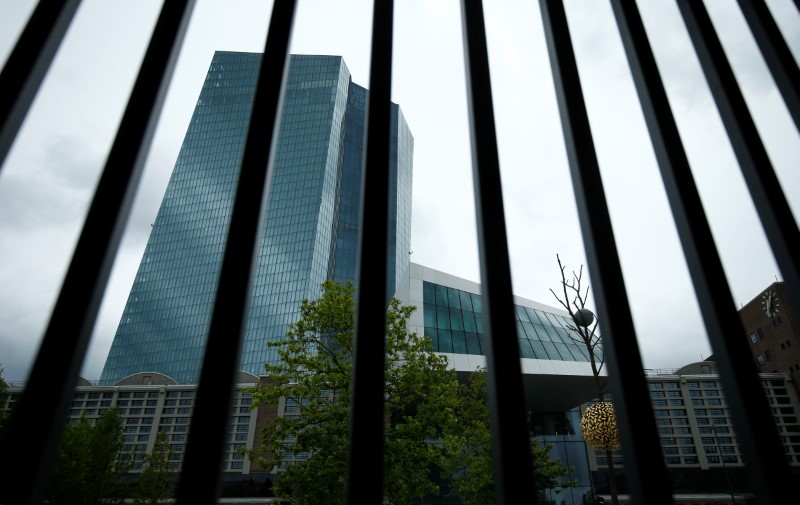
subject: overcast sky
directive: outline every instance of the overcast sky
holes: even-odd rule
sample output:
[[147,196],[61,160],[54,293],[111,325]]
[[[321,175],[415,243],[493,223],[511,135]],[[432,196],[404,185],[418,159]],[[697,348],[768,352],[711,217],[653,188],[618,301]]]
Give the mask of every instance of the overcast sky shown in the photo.
[[[0,170],[0,364],[8,381],[26,380],[96,184],[160,7],[158,0],[84,0],[5,165]],[[705,358],[711,353],[609,3],[595,0],[567,0],[566,7],[642,357],[647,368],[674,368]],[[558,253],[571,271],[586,263],[538,6],[536,0],[502,0],[485,3],[505,208],[515,294],[555,306],[550,289],[559,287]],[[459,0],[405,0],[396,2],[393,100],[401,106],[415,140],[411,261],[479,282],[479,276],[459,4]],[[776,279],[781,279],[676,6],[670,1],[639,1],[646,25],[737,306],[745,304]],[[215,50],[261,52],[272,2],[243,0],[198,0],[147,163],[142,182],[102,306],[82,376],[98,379],[209,63]],[[734,0],[707,0],[707,4],[795,216],[800,216],[800,139]],[[300,0],[291,49],[293,53],[342,55],[356,83],[368,87],[371,1]],[[5,60],[34,5],[33,0],[4,0],[0,6],[0,62]],[[800,54],[800,17],[792,0],[770,0],[769,5],[796,57]]]

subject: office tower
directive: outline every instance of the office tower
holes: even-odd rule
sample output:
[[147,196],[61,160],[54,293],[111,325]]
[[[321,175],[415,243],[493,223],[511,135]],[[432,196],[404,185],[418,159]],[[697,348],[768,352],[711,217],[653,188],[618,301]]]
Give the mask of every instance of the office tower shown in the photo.
[[[160,372],[183,384],[198,381],[229,221],[261,55],[248,53],[216,52],[211,63],[100,379],[102,384],[111,384],[137,372]],[[258,376],[265,362],[277,360],[277,353],[265,344],[282,336],[288,325],[298,319],[301,300],[317,298],[323,280],[355,280],[360,214],[363,143],[367,90],[353,83],[343,58],[336,56],[291,55],[260,251],[257,259],[242,350],[241,369]],[[407,276],[409,257],[413,139],[398,105],[392,104],[391,178],[388,294],[393,294],[399,280]]]

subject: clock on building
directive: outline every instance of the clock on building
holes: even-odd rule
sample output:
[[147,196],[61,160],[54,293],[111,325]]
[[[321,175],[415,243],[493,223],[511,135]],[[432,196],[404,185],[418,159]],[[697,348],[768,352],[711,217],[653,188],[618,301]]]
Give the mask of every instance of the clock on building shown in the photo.
[[772,318],[776,316],[779,311],[779,307],[778,298],[774,291],[768,289],[762,296],[762,308],[764,313],[766,317]]

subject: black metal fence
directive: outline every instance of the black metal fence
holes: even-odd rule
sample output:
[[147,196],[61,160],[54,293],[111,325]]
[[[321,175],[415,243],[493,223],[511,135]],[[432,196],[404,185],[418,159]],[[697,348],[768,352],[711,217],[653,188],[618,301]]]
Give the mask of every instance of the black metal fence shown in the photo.
[[[78,375],[178,53],[195,0],[165,0],[25,389],[11,418],[0,449],[1,504],[40,503]],[[643,24],[634,0],[610,0],[622,39],[745,460],[758,504],[797,503],[786,457],[748,349],[743,328],[724,274]],[[673,501],[652,410],[637,408],[650,402],[562,1],[540,0],[541,8],[581,226],[600,319],[604,322],[604,345],[621,434],[629,488],[634,504],[665,504]],[[255,252],[274,146],[258,139],[275,138],[284,80],[286,71],[296,0],[275,0],[261,69],[199,387],[198,397],[176,501],[183,504],[216,503],[228,412],[235,377],[240,341],[227,336],[241,334],[253,262],[241,262]],[[461,0],[481,275],[491,345],[488,354],[497,503],[534,503],[518,348],[515,336],[510,273],[482,1]],[[791,299],[800,300],[800,233],[702,1],[677,1]],[[364,200],[361,244],[371,243],[370,254],[361,254],[359,291],[385,293],[386,262],[373,245],[386,244],[390,114],[393,2],[385,0],[374,3]],[[382,472],[382,391],[384,363],[383,340],[358,337],[384,331],[383,297],[360,296],[357,310],[353,410],[348,475],[349,503],[383,503],[383,477],[355,478]],[[40,0],[0,75],[0,168],[80,2],[76,0]],[[763,0],[739,0],[739,4],[795,123],[800,128],[800,71]]]

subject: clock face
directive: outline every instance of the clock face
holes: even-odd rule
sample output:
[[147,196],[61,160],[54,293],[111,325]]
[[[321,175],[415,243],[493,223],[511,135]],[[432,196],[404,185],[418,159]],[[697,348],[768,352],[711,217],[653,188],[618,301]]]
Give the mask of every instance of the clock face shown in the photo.
[[762,308],[765,316],[771,318],[776,316],[779,310],[779,305],[777,295],[771,290],[769,290],[762,295]]

